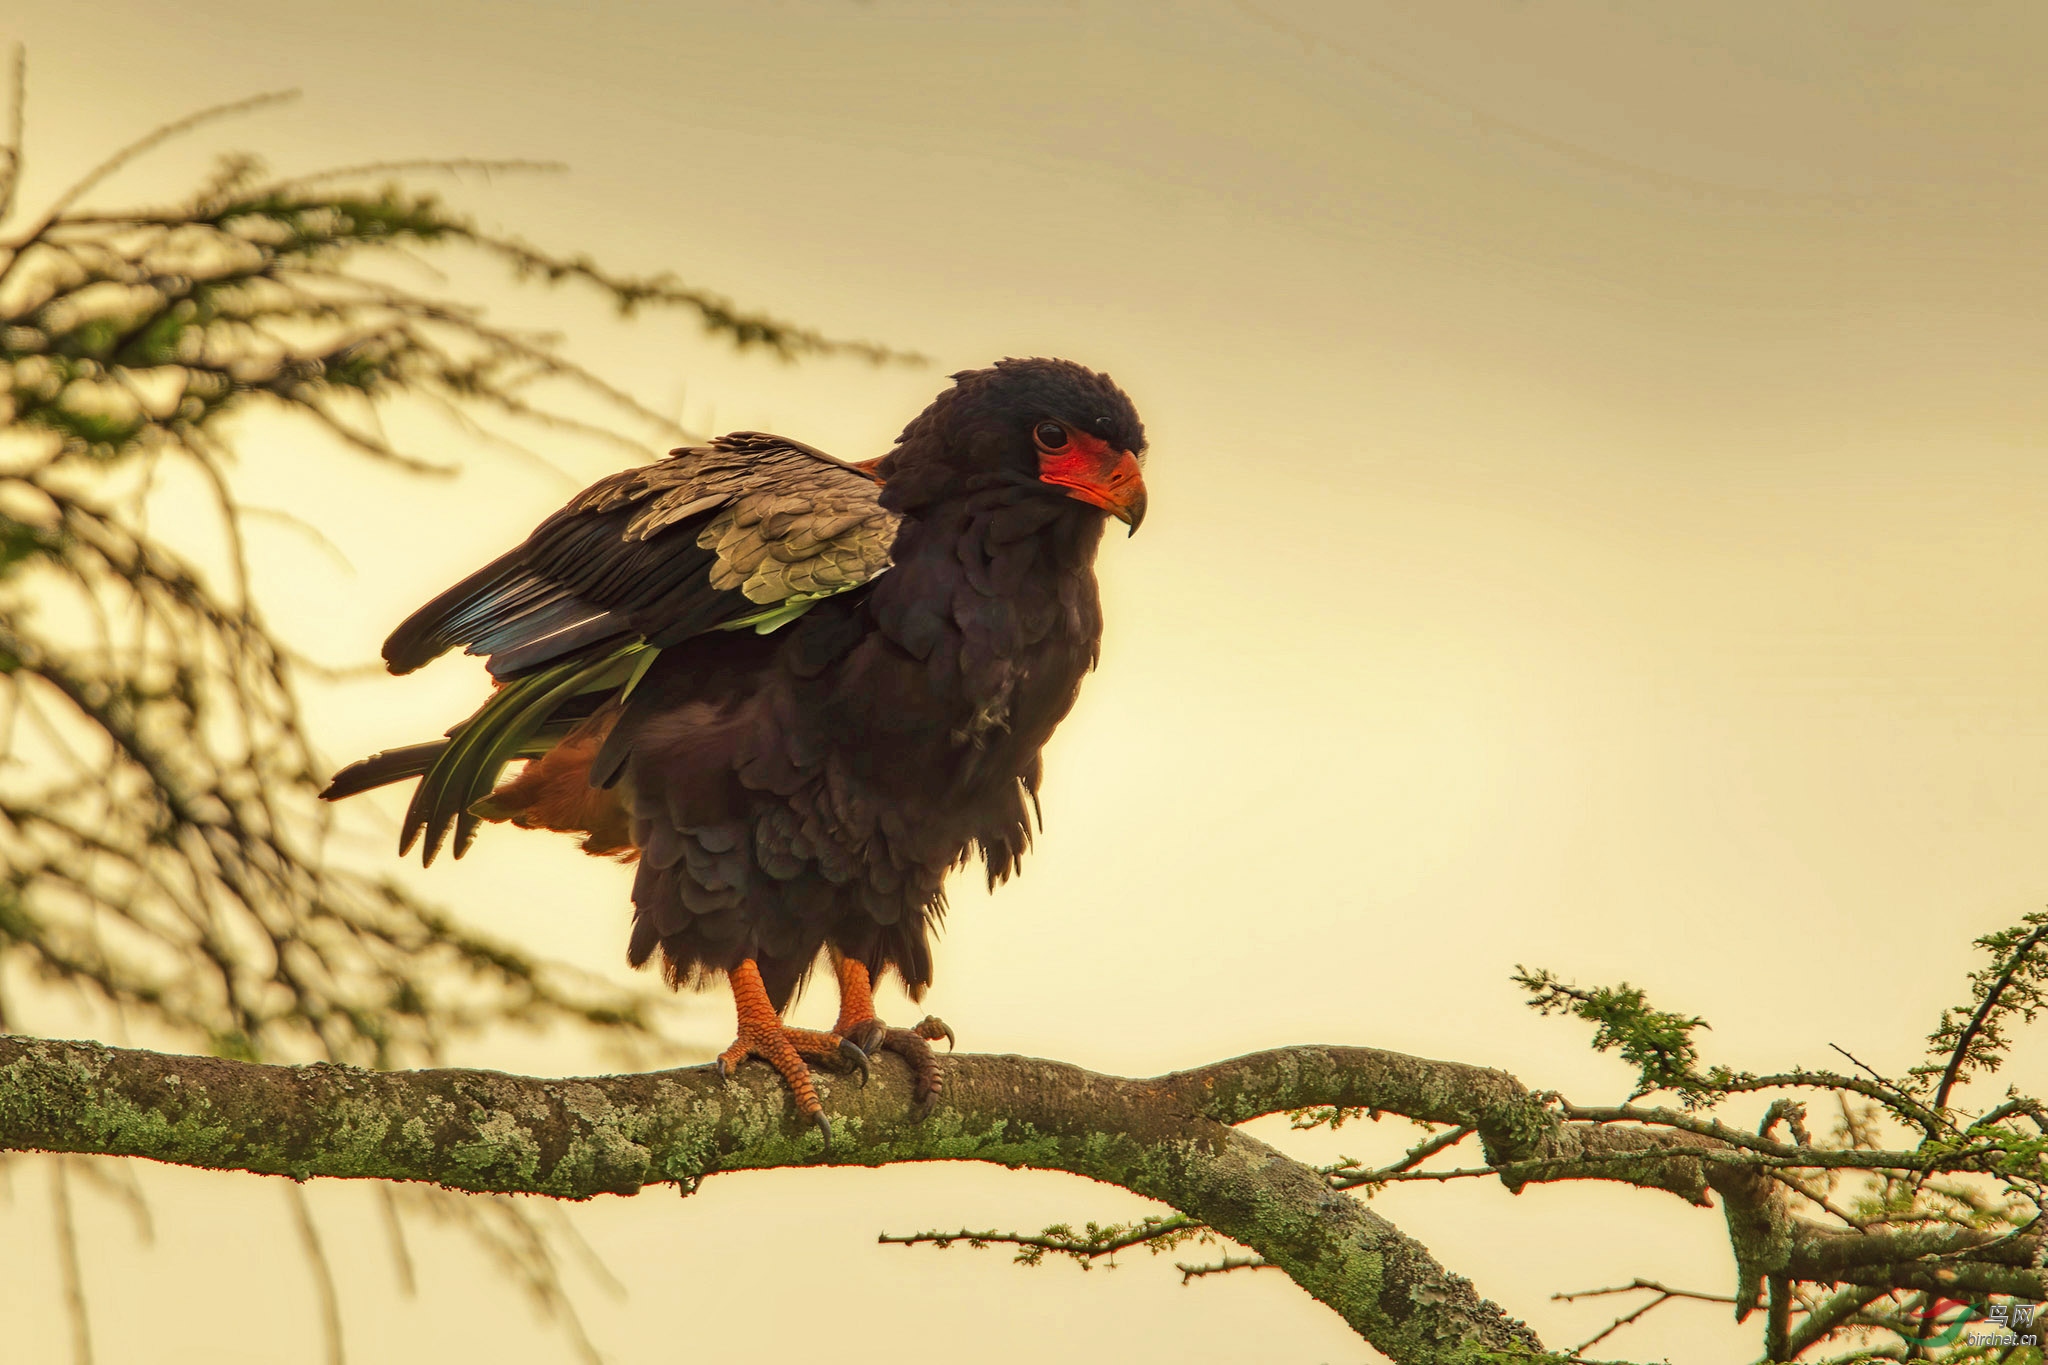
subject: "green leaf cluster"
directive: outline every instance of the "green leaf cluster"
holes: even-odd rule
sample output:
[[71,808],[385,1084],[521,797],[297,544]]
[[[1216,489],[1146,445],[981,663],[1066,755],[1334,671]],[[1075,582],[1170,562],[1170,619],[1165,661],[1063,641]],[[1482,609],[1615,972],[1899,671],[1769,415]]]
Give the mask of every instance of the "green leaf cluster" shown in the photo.
[[1596,1024],[1592,1045],[1599,1052],[1618,1051],[1622,1059],[1637,1069],[1637,1083],[1632,1097],[1667,1089],[1693,1100],[1713,1091],[1716,1080],[1698,1072],[1699,1054],[1693,1031],[1709,1027],[1702,1018],[1658,1010],[1650,1006],[1643,991],[1624,983],[1614,987],[1581,988],[1562,981],[1547,970],[1530,971],[1518,966],[1512,980],[1530,994],[1529,1005],[1541,1015],[1566,1014]]

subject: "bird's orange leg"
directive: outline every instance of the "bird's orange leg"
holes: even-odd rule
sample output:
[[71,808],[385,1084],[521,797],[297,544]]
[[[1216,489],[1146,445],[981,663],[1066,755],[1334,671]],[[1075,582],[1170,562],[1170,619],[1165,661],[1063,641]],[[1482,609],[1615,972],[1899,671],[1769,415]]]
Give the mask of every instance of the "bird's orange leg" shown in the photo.
[[748,1056],[759,1058],[774,1068],[788,1087],[799,1113],[813,1122],[824,1135],[828,1151],[832,1135],[807,1067],[807,1060],[836,1062],[843,1069],[849,1062],[858,1067],[865,1082],[867,1069],[865,1052],[836,1035],[785,1028],[769,1000],[756,963],[747,958],[728,974],[735,1001],[738,1025],[736,1041],[719,1056],[715,1065],[720,1077],[728,1077]]
[[869,1054],[882,1050],[894,1051],[906,1059],[914,1076],[913,1102],[922,1105],[942,1090],[942,1075],[931,1042],[943,1037],[951,1047],[954,1037],[952,1030],[940,1020],[929,1015],[912,1029],[890,1028],[875,1016],[870,975],[864,963],[846,957],[834,949],[831,956],[840,991],[840,1011],[832,1034]]

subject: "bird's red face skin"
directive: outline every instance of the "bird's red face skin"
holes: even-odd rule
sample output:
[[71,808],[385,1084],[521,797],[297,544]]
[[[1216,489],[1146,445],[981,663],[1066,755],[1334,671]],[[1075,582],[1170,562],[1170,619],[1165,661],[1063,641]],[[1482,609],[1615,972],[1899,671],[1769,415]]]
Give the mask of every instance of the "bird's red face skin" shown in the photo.
[[1133,534],[1144,517],[1147,497],[1139,463],[1134,454],[1114,448],[1105,440],[1054,421],[1043,421],[1032,432],[1039,456],[1040,482],[1066,490],[1068,497],[1096,506],[1127,524]]

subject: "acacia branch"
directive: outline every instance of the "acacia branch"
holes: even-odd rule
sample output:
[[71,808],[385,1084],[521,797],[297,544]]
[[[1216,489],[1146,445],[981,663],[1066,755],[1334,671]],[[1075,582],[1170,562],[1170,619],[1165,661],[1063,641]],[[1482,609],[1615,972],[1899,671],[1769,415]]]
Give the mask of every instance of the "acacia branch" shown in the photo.
[[1275,1264],[1399,1365],[1470,1365],[1489,1356],[1541,1357],[1539,1340],[1377,1213],[1330,1188],[1314,1170],[1228,1125],[1256,1115],[1316,1103],[1339,1082],[1345,1064],[1403,1059],[1362,1049],[1287,1049],[1154,1080],[1124,1080],[1045,1060],[984,1056],[951,1057],[943,1096],[927,1115],[912,1115],[908,1072],[882,1063],[866,1089],[820,1077],[836,1140],[829,1154],[809,1126],[796,1121],[777,1079],[758,1067],[725,1084],[706,1068],[585,1079],[541,1080],[467,1070],[375,1072],[324,1063],[290,1068],[0,1035],[0,1149],[129,1155],[214,1169],[284,1175],[424,1181],[461,1189],[584,1198],[743,1169],[970,1159],[1089,1176],[1167,1203]]
[[1984,989],[1984,996],[1969,1021],[1959,1033],[1941,1077],[1932,1104],[1937,1111],[1943,1109],[1978,1041],[2000,1005],[2001,999],[2014,984],[2032,952],[2048,935],[2048,922],[2037,926],[2011,953],[2002,971]]
[[[1735,1255],[1737,1316],[1770,1302],[1769,1337],[1781,1357],[1832,1332],[1885,1292],[2048,1298],[2048,1239],[2028,1225],[2004,1229],[1925,1216],[1839,1225],[1794,1213],[1787,1172],[1928,1169],[1955,1156],[1785,1144],[1669,1110],[1586,1109],[1530,1091],[1506,1072],[1364,1048],[1303,1046],[1258,1053],[1155,1079],[1123,1079],[1021,1057],[955,1056],[938,1106],[914,1115],[906,1071],[885,1061],[865,1090],[821,1076],[835,1147],[795,1120],[780,1084],[762,1067],[724,1084],[706,1068],[585,1079],[543,1080],[461,1070],[369,1071],[328,1064],[286,1068],[0,1035],[0,1149],[132,1155],[228,1171],[426,1182],[463,1190],[586,1198],[671,1181],[688,1191],[709,1173],[794,1166],[971,1160],[1090,1176],[1171,1205],[1181,1217],[1134,1229],[1046,1230],[1043,1250],[1085,1255],[1207,1228],[1284,1272],[1400,1365],[1546,1359],[1536,1338],[1391,1224],[1342,1190],[1357,1168],[1317,1171],[1233,1127],[1263,1115],[1324,1107],[1396,1114],[1477,1134],[1489,1164],[1462,1174],[1495,1176],[1510,1189],[1559,1180],[1611,1179],[1721,1207]],[[1852,1290],[1818,1305],[1792,1301],[1796,1284]],[[961,1233],[1034,1251],[1040,1238]],[[1372,1172],[1377,1181],[1453,1174],[1410,1169]]]

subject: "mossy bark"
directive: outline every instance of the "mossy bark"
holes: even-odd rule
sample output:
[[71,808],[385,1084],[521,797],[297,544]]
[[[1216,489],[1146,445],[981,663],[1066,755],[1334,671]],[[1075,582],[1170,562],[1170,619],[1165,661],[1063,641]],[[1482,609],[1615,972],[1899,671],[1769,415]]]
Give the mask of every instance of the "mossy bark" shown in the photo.
[[[1107,1077],[1055,1062],[999,1055],[949,1057],[943,1097],[924,1115],[912,1114],[907,1073],[893,1063],[880,1064],[866,1089],[828,1075],[819,1081],[835,1134],[829,1153],[816,1131],[796,1121],[783,1089],[763,1067],[723,1083],[706,1068],[553,1081],[466,1070],[374,1072],[323,1064],[283,1067],[0,1035],[0,1148],[136,1156],[194,1166],[289,1176],[418,1180],[474,1191],[521,1192],[580,1199],[741,1169],[969,1159],[1084,1175],[1163,1201],[1261,1253],[1400,1365],[1459,1365],[1486,1360],[1542,1358],[1537,1337],[1436,1262],[1422,1245],[1300,1163],[1229,1126],[1261,1113],[1319,1103],[1357,1102],[1360,1070],[1381,1076],[1402,1059],[1361,1049],[1289,1049],[1151,1081]],[[1497,1080],[1491,1097],[1513,1110],[1511,1078],[1464,1068]]]

